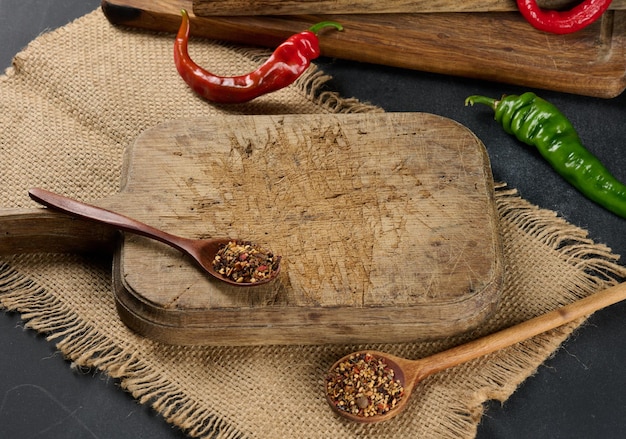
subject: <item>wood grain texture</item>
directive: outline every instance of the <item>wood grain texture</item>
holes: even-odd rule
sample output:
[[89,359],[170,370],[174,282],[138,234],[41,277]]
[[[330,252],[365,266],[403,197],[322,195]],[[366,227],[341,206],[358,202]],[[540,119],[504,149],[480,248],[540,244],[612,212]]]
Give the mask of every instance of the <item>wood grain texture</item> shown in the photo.
[[0,255],[47,252],[56,253],[99,253],[110,257],[114,250],[116,241],[120,236],[114,229],[78,219],[46,209],[0,209]]
[[[606,12],[600,21],[574,34],[554,35],[535,30],[516,12],[401,14],[314,14],[307,15],[200,17],[191,14],[193,36],[275,48],[289,36],[323,20],[333,20],[344,24],[344,32],[328,31],[320,34],[321,55],[365,62],[550,90],[606,98],[611,98],[621,94],[626,86],[626,11],[619,10]],[[175,33],[180,23],[180,8],[192,9],[191,0],[113,0],[102,2],[103,10],[108,19],[114,24]]]
[[145,132],[128,152],[124,187],[120,195],[94,203],[181,236],[196,238],[238,236],[264,244],[283,256],[283,269],[277,281],[251,290],[228,286],[207,276],[185,257],[166,245],[136,236],[126,236],[115,260],[115,287],[118,309],[125,323],[142,334],[168,343],[229,345],[310,343],[395,342],[451,335],[472,328],[488,316],[499,296],[502,273],[501,250],[493,197],[493,183],[485,148],[469,130],[453,121],[434,115],[406,113],[400,114],[280,116],[226,116],[203,120],[171,122]]
[[[393,13],[426,13],[449,12],[492,12],[517,11],[517,6],[515,0],[466,0],[462,1],[442,0],[394,0],[390,1],[370,0],[351,1],[346,0],[211,0],[192,0],[193,11],[197,16],[228,15],[276,15],[319,14],[370,14]],[[569,7],[578,2],[569,0],[537,0],[540,6],[547,9],[559,9]],[[626,9],[626,0],[612,0],[611,9]]]

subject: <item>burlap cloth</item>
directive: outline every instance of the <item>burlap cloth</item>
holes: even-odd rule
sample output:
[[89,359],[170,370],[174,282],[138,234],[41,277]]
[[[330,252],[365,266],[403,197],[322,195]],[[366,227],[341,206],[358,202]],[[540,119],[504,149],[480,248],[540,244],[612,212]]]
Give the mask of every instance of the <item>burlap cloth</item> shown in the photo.
[[[581,322],[555,330],[511,348],[438,374],[420,384],[405,413],[389,422],[371,426],[352,424],[335,416],[325,401],[321,382],[329,366],[341,356],[363,346],[180,347],[163,345],[137,336],[122,324],[115,311],[111,288],[110,265],[83,256],[38,254],[8,256],[0,266],[0,302],[5,309],[21,313],[29,327],[46,334],[69,360],[79,366],[97,368],[120,380],[121,385],[142,403],[149,404],[174,425],[197,437],[324,438],[381,437],[466,438],[475,436],[486,399],[504,400],[550,355]],[[141,132],[166,120],[229,113],[255,114],[381,111],[375,108],[317,89],[327,78],[313,67],[296,85],[248,104],[231,107],[212,106],[193,95],[177,76],[172,63],[172,36],[117,28],[109,24],[99,9],[62,28],[40,36],[14,59],[14,64],[0,80],[1,207],[35,207],[25,192],[32,186],[41,186],[82,200],[98,199],[118,192],[123,152]],[[591,242],[584,231],[567,223],[551,212],[533,207],[504,185],[498,185],[496,196],[504,244],[506,275],[503,296],[496,315],[473,334],[432,343],[376,345],[372,347],[415,359],[532,317],[612,284],[626,272],[608,248]],[[198,39],[192,43],[197,61],[213,70],[230,74],[252,70],[269,53],[264,50],[248,50]]]

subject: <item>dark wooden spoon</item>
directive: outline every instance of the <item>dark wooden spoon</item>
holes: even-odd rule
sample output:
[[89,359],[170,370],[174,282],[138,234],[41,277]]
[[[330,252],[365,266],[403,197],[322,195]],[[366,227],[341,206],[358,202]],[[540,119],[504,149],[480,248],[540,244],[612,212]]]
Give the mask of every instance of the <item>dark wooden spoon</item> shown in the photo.
[[403,411],[416,385],[428,376],[446,369],[526,340],[534,336],[591,314],[596,311],[626,299],[626,283],[621,283],[568,305],[532,319],[484,337],[422,359],[411,360],[376,351],[360,351],[347,355],[336,362],[330,369],[326,382],[337,381],[337,367],[343,363],[349,363],[352,355],[369,354],[374,358],[382,360],[392,370],[404,389],[404,394],[395,407],[385,413],[371,416],[362,416],[353,414],[341,408],[327,390],[326,395],[328,403],[340,415],[353,421],[364,423],[373,423],[388,420]]
[[112,226],[117,229],[151,238],[171,246],[193,258],[206,272],[221,281],[238,286],[256,286],[264,284],[276,278],[280,270],[280,264],[267,277],[254,282],[238,282],[217,272],[213,266],[214,257],[222,247],[232,241],[243,242],[240,240],[229,238],[203,239],[192,239],[176,236],[115,212],[99,207],[91,205],[39,188],[29,189],[29,196],[34,200],[43,205],[70,215]]

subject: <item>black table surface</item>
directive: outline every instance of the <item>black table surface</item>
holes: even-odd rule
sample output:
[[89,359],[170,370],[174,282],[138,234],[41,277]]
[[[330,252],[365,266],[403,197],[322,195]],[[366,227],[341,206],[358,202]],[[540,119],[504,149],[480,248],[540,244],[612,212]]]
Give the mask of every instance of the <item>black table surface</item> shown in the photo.
[[[594,241],[608,245],[617,254],[626,256],[626,221],[593,204],[564,182],[536,153],[502,131],[485,107],[467,108],[462,103],[469,94],[483,94],[495,97],[529,90],[514,86],[333,59],[322,58],[316,63],[333,77],[328,86],[344,96],[375,104],[388,111],[433,113],[458,121],[473,131],[486,144],[495,180],[505,182],[531,203],[557,212],[569,222],[587,230]],[[118,382],[97,371],[76,369],[42,336],[24,328],[24,323],[16,313],[0,313],[0,436],[8,438],[183,438],[185,434],[171,426],[149,408],[139,404],[119,387]],[[490,402],[479,427],[477,438],[623,438],[626,430],[626,303],[620,303],[597,313],[527,380],[505,404]],[[609,100],[531,89],[552,102],[571,119],[587,147],[601,159],[621,181],[626,181],[626,157],[624,153],[626,134],[626,94]],[[100,0],[0,0],[0,67],[9,68],[13,56],[41,33],[63,25],[97,8]]]

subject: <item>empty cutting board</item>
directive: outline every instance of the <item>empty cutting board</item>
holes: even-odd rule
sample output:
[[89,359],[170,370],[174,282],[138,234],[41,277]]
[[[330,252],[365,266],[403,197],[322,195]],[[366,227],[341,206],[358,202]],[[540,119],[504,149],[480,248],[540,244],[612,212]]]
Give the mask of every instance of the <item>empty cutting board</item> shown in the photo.
[[374,114],[256,116],[226,116],[169,122],[145,132],[127,152],[122,192],[96,203],[170,232],[189,237],[229,236],[243,238],[268,246],[283,257],[281,274],[275,282],[255,288],[232,287],[210,278],[177,250],[140,236],[125,235],[114,260],[114,290],[120,316],[128,326],[147,337],[173,344],[235,345],[397,342],[449,336],[475,327],[489,315],[498,300],[502,278],[502,258],[489,160],[483,145],[466,127],[443,117],[420,113],[378,113]]

